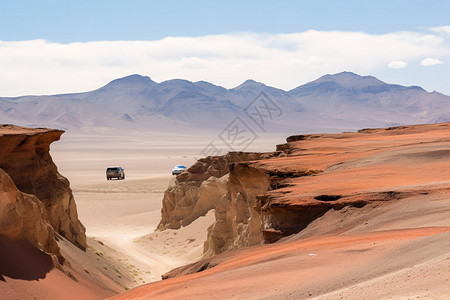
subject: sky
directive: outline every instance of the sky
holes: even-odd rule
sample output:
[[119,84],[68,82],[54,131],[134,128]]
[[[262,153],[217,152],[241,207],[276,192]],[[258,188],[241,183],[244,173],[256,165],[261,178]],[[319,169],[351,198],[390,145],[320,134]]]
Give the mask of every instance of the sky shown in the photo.
[[348,71],[363,75],[372,75],[385,82],[406,85],[418,85],[429,91],[436,91],[450,95],[450,33],[450,0],[386,0],[368,1],[361,0],[237,1],[212,1],[76,0],[0,0],[0,96],[38,95],[82,92],[96,89],[117,78],[133,74],[145,75],[158,82],[177,78],[193,81],[203,80],[229,88],[236,87],[249,78],[285,90],[289,90],[325,75]]

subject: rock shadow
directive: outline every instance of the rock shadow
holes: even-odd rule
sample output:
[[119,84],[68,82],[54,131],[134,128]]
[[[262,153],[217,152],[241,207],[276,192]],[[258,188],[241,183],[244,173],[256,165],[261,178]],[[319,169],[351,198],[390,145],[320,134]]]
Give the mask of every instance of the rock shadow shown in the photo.
[[0,281],[6,281],[5,277],[24,280],[37,280],[45,278],[47,273],[53,268],[53,262],[50,256],[30,246],[18,242],[12,241],[0,235]]

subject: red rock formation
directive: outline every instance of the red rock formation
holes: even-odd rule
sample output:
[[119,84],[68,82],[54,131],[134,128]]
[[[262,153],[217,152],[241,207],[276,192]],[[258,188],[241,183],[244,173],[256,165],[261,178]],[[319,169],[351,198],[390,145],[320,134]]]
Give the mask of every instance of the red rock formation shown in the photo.
[[208,255],[218,254],[195,263],[175,269],[163,276],[165,280],[138,287],[112,299],[146,299],[163,298],[172,299],[227,298],[302,299],[371,299],[428,297],[434,299],[449,299],[450,256],[450,123],[441,124],[395,127],[383,129],[368,129],[352,133],[303,135],[288,138],[287,143],[276,147],[281,152],[264,159],[236,162],[229,165],[227,193],[216,204],[216,221],[209,230],[205,249]]
[[[384,129],[366,129],[352,133],[299,135],[287,138],[287,144],[277,145],[277,151],[260,156],[255,153],[235,156],[233,161],[223,157],[211,157],[201,160],[190,170],[181,176],[173,189],[183,186],[181,195],[188,195],[192,190],[192,186],[199,188],[204,180],[212,176],[207,170],[216,169],[215,165],[221,165],[221,175],[228,172],[227,193],[216,195],[210,207],[216,209],[216,221],[208,230],[208,236],[204,250],[207,257],[241,247],[274,242],[283,237],[297,233],[331,209],[338,210],[348,206],[362,207],[371,202],[381,202],[410,197],[410,192],[397,186],[420,182],[427,182],[433,178],[440,181],[443,171],[433,172],[437,162],[441,166],[446,162],[447,152],[448,130],[449,124],[430,125],[393,127]],[[175,197],[170,202],[172,206],[166,204],[163,216],[168,216],[181,209],[174,209]],[[192,211],[196,202],[181,201],[185,210]],[[195,177],[195,185],[188,180]]]
[[165,191],[161,213],[162,218],[158,226],[158,230],[171,229],[177,229],[182,226],[186,226],[199,217],[204,215],[210,210],[215,208],[217,202],[226,194],[227,184],[227,176],[231,164],[241,161],[255,160],[268,157],[274,154],[256,153],[231,152],[224,156],[219,156],[207,157],[199,160],[187,170],[176,177],[175,184],[171,186]]
[[36,196],[24,193],[19,191],[7,173],[0,169],[0,235],[4,236],[12,240],[27,242],[32,246],[42,251],[60,256],[59,248],[54,238],[54,231],[49,222],[48,216],[46,212],[43,204]]
[[270,185],[269,176],[267,173],[258,169],[248,167],[247,163],[238,163],[230,166],[230,171],[228,183],[228,194],[217,203],[215,213],[216,221],[208,230],[208,238],[205,244],[204,252],[207,256],[211,256],[220,253],[233,249],[262,243],[263,239],[261,228],[261,221],[260,206],[257,201],[257,195],[268,190]]
[[[288,143],[278,146],[277,149],[282,150],[287,154],[283,157],[249,163],[251,167],[263,170],[278,177],[274,172],[290,174],[274,181],[278,184],[257,197],[261,206],[263,229],[266,242],[274,241],[282,237],[296,233],[304,229],[309,223],[325,214],[330,209],[339,210],[347,206],[362,207],[371,202],[382,202],[406,198],[421,191],[415,185],[413,193],[404,187],[410,184],[428,183],[434,179],[438,181],[445,177],[441,169],[446,163],[450,153],[447,149],[449,124],[444,124],[393,127],[382,129],[365,129],[352,133],[301,135],[287,138]],[[439,172],[434,168],[439,164]]]
[[53,235],[53,230],[63,236],[82,249],[86,249],[86,242],[85,229],[78,218],[76,207],[68,180],[59,174],[56,166],[53,162],[49,152],[51,143],[59,139],[63,131],[46,129],[32,129],[9,125],[0,125],[0,170],[2,195],[0,199],[3,208],[1,221],[5,226],[1,226],[1,234],[12,238],[25,240],[31,244],[44,251],[51,253],[59,254]]

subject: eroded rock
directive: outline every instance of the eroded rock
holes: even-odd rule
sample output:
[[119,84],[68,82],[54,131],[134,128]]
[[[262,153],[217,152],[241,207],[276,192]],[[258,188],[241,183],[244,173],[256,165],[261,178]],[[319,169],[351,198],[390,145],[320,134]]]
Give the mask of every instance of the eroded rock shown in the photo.
[[[169,203],[176,203],[190,213],[198,202],[195,197],[190,203],[183,197],[189,194],[198,195],[203,182],[214,175],[208,170],[221,170],[220,174],[229,173],[226,190],[221,189],[214,195],[215,203],[210,206],[215,208],[215,222],[208,230],[208,237],[204,245],[205,256],[211,256],[237,248],[265,243],[272,243],[284,237],[300,232],[312,222],[331,210],[340,210],[346,207],[355,207],[360,208],[372,202],[395,201],[409,197],[415,193],[427,194],[429,189],[443,178],[448,178],[447,168],[441,167],[448,164],[449,123],[441,124],[396,127],[392,128],[363,130],[338,134],[319,134],[294,136],[287,138],[287,144],[277,145],[277,152],[262,154],[241,154],[230,153],[226,156],[210,157],[200,161],[186,173],[181,176],[175,185],[183,189],[178,196],[164,198]],[[186,218],[181,209],[164,211],[166,217],[179,212],[179,220]],[[415,187],[415,191],[410,193],[411,184]]]
[[[10,125],[0,125],[0,168],[2,172],[2,185],[3,195],[0,199],[4,208],[0,221],[5,225],[2,229],[3,234],[12,238],[25,240],[40,249],[50,253],[59,254],[54,237],[54,232],[58,233],[82,249],[86,249],[86,242],[85,229],[78,218],[76,206],[68,180],[58,173],[57,168],[52,159],[49,152],[51,143],[59,139],[63,131],[42,128],[34,129],[26,128]],[[10,222],[13,215],[17,216],[16,222]]]
[[227,193],[227,183],[231,165],[239,162],[259,159],[275,155],[272,153],[257,153],[231,152],[224,156],[213,156],[204,158],[199,160],[187,170],[176,177],[174,184],[170,185],[164,194],[163,205],[161,212],[161,220],[158,226],[158,230],[171,229],[176,229],[188,225],[200,216],[204,216],[208,211],[216,207],[216,203],[220,201],[223,195]]
[[246,163],[239,163],[231,166],[228,183],[228,194],[224,194],[217,204],[215,213],[216,221],[208,230],[208,237],[204,247],[204,252],[206,256],[210,256],[224,252],[229,250],[251,245],[262,244],[264,240],[262,232],[262,223],[260,211],[260,206],[257,199],[257,195],[266,192],[270,186],[269,175],[265,172],[261,170],[249,167]]
[[19,191],[7,173],[0,169],[0,235],[4,236],[12,240],[26,242],[39,250],[61,256],[58,246],[54,238],[55,233],[51,225],[43,204],[36,196]]

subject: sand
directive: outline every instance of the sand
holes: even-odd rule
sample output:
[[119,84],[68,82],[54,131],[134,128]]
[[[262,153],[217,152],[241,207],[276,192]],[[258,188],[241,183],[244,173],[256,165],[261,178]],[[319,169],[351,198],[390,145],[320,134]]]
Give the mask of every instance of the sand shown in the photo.
[[[67,262],[62,271],[58,269],[46,269],[36,280],[22,280],[21,276],[10,277],[2,271],[5,281],[0,281],[0,299],[103,299],[142,284],[162,279],[161,275],[176,267],[193,262],[201,258],[203,254],[203,244],[206,238],[206,230],[214,221],[214,210],[181,230],[167,230],[163,232],[153,232],[159,222],[164,190],[174,178],[171,174],[171,169],[178,164],[189,166],[194,163],[203,149],[209,142],[209,137],[190,136],[185,134],[152,134],[123,136],[105,135],[73,135],[64,133],[60,141],[51,144],[51,154],[61,174],[69,179],[76,203],[80,220],[86,227],[88,248],[85,253],[61,238],[58,243]],[[106,181],[105,169],[112,165],[119,165],[125,169],[126,179]]]
[[[213,141],[219,146],[218,138],[214,132],[208,135],[173,134],[152,132],[144,134],[132,134],[128,136],[102,135],[84,135],[64,133],[61,140],[51,145],[51,153],[60,173],[69,179],[78,209],[79,218],[86,227],[87,237],[95,241],[100,241],[124,254],[120,259],[127,262],[139,276],[135,276],[133,286],[162,279],[161,275],[175,267],[195,261],[203,256],[203,244],[206,238],[206,230],[214,220],[214,211],[181,230],[166,230],[162,232],[154,232],[160,218],[163,194],[170,182],[174,180],[171,171],[175,165],[182,164],[188,167],[201,157],[209,143]],[[106,181],[105,168],[116,165],[125,168],[126,179]],[[270,138],[256,140],[249,149],[265,151],[273,151],[276,143],[281,141]],[[224,154],[228,149],[223,144],[221,150]],[[93,247],[98,244],[89,242]]]
[[138,287],[113,299],[240,299],[450,299],[450,184],[449,161],[450,153],[448,124],[410,127],[407,134],[401,135],[394,129],[355,134],[356,138],[347,139],[345,134],[338,136],[325,136],[298,141],[298,152],[303,155],[257,162],[258,165],[297,170],[305,168],[326,170],[316,176],[297,177],[289,180],[292,185],[282,188],[276,200],[285,199],[290,204],[301,204],[304,196],[321,194],[332,195],[345,195],[365,192],[367,197],[380,193],[395,191],[403,196],[367,203],[363,208],[349,207],[331,209],[301,232],[270,245],[257,246],[238,250],[201,261],[190,269],[197,273],[172,278]]
[[[133,269],[135,285],[160,280],[161,275],[178,266],[193,262],[201,258],[203,253],[203,244],[206,238],[206,228],[213,223],[213,210],[206,216],[198,220],[189,226],[178,231],[172,230],[154,232],[160,219],[161,200],[164,194],[158,193],[146,193],[141,191],[137,193],[125,192],[75,192],[78,206],[79,216],[87,229],[86,235],[96,241],[100,241],[122,253],[120,259]],[[115,185],[113,180],[109,185]],[[128,183],[134,183],[132,179]]]
[[[95,137],[71,138],[67,141],[62,140],[57,147],[52,147],[52,154],[60,172],[70,180],[77,206],[79,218],[86,227],[86,235],[94,241],[99,241],[116,250],[116,258],[132,269],[132,283],[127,288],[161,279],[161,275],[174,268],[200,259],[203,254],[203,244],[206,238],[206,229],[213,221],[213,212],[191,224],[187,230],[154,232],[160,220],[160,212],[162,205],[163,194],[170,181],[175,179],[170,170],[177,164],[192,165],[195,161],[195,157],[201,149],[202,142],[197,142],[197,146],[187,150],[175,147],[172,141],[148,141],[134,137]],[[108,165],[119,165],[125,168],[126,180],[106,180],[105,171]],[[90,242],[91,247],[96,247],[96,243]]]
[[[202,135],[190,132],[181,134],[167,133],[156,133],[121,135],[84,135],[69,133],[64,133],[59,141],[51,144],[51,154],[61,174],[69,179],[71,186],[75,189],[100,183],[104,183],[106,167],[115,165],[122,166],[125,170],[127,179],[149,179],[156,180],[157,188],[165,190],[171,177],[171,171],[174,166],[179,164],[189,166],[195,163],[198,159],[207,155],[225,154],[231,150],[218,136],[220,132]],[[284,136],[262,135],[245,150],[262,152],[275,150],[276,144],[285,142]],[[219,152],[212,151],[211,144],[215,146]]]
[[[216,299],[415,299],[419,298],[432,299],[448,299],[450,295],[450,226],[449,212],[450,200],[446,194],[429,205],[423,197],[405,200],[379,207],[371,205],[361,209],[354,208],[338,211],[332,210],[309,226],[301,235],[278,243],[239,250],[225,256],[212,259],[218,265],[202,272],[170,279],[139,287],[111,299],[197,299],[201,298]],[[408,204],[415,207],[417,211],[405,214],[402,208]],[[400,225],[395,222],[399,214],[409,215]],[[426,227],[431,216],[435,216],[433,222],[436,226]],[[340,233],[323,234],[331,228]],[[415,219],[420,225],[416,227]]]
[[[81,136],[63,135],[62,139],[51,146],[51,153],[60,173],[69,179],[75,199],[80,220],[85,225],[89,248],[94,252],[99,252],[120,272],[120,276],[109,276],[124,288],[115,291],[122,291],[144,283],[160,280],[161,275],[176,267],[196,261],[203,256],[203,244],[206,238],[206,230],[214,220],[214,210],[186,227],[178,230],[155,231],[161,217],[160,212],[162,205],[163,193],[174,178],[171,174],[171,170],[177,163],[189,166],[194,163],[205,145],[206,138],[202,140],[197,137],[173,137],[169,136],[154,138],[147,136]],[[106,166],[119,165],[125,169],[126,180],[107,180],[105,174]],[[186,147],[177,147],[177,143],[186,143]]]
[[[60,172],[70,180],[80,219],[87,228],[88,248],[85,253],[63,240],[58,243],[69,263],[63,271],[45,269],[45,258],[43,267],[29,280],[17,279],[9,272],[0,283],[0,299],[102,299],[113,296],[113,299],[388,299],[450,299],[450,227],[450,182],[442,180],[447,170],[420,182],[408,182],[407,178],[401,177],[391,185],[405,185],[406,190],[427,184],[427,188],[442,189],[437,194],[421,195],[395,202],[368,205],[363,208],[346,208],[339,211],[331,210],[297,235],[275,244],[238,250],[226,256],[215,258],[222,263],[215,267],[196,274],[159,281],[161,275],[175,267],[200,259],[207,228],[213,221],[213,211],[181,230],[154,231],[159,221],[163,192],[173,178],[170,171],[175,164],[191,165],[209,142],[209,137],[202,138],[179,135],[162,137],[157,135],[116,137],[103,135],[93,136],[73,136],[65,134],[61,141],[53,144],[51,153]],[[126,179],[106,181],[105,170],[110,164],[125,167]],[[254,145],[262,151],[270,151],[278,141],[273,140],[262,146]],[[429,165],[429,172],[440,172],[439,165]],[[335,185],[351,184],[350,180]],[[311,184],[310,189],[322,188]],[[374,190],[383,184],[375,183]],[[375,155],[374,160],[384,159]]]

